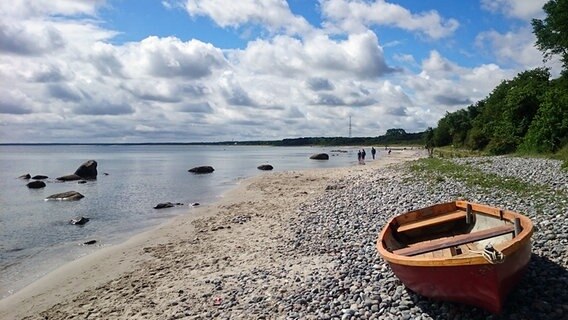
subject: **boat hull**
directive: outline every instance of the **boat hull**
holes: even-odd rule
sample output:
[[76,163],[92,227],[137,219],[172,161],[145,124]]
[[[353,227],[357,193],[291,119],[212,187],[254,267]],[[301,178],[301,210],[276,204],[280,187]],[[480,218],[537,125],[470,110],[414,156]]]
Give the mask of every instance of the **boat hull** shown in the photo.
[[499,264],[491,264],[437,265],[422,266],[398,264],[389,261],[390,266],[398,278],[411,290],[419,294],[433,299],[458,302],[482,308],[494,313],[500,313],[507,295],[520,280],[530,260],[531,254],[531,243],[527,241],[511,254],[507,256],[504,262]]

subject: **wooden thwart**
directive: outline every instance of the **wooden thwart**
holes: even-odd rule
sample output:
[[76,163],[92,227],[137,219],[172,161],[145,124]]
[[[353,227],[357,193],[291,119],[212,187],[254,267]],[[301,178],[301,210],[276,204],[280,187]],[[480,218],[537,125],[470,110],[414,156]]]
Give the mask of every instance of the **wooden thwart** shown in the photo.
[[416,221],[404,224],[398,227],[397,232],[404,232],[406,231],[435,225],[454,220],[465,219],[466,214],[463,210],[454,211],[446,214],[437,215],[434,217]]
[[514,232],[514,226],[510,224],[500,226],[471,233],[459,235],[453,237],[443,238],[421,243],[416,244],[410,247],[394,250],[392,253],[405,256],[412,256],[438,250],[473,242],[490,238]]

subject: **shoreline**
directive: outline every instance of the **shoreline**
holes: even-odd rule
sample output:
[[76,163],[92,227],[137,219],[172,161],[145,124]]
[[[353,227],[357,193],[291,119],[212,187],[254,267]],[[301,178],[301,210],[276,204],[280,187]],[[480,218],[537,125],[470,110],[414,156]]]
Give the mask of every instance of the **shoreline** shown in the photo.
[[[134,236],[123,243],[108,247],[66,264],[38,280],[0,301],[0,317],[8,319],[35,316],[42,311],[93,289],[123,278],[133,270],[144,270],[161,260],[156,260],[155,251],[174,245],[190,245],[201,242],[200,235],[213,233],[212,240],[216,236],[227,237],[241,226],[246,226],[248,221],[258,219],[250,215],[251,209],[266,201],[271,194],[281,189],[271,190],[269,194],[262,195],[276,182],[292,190],[299,188],[306,190],[287,196],[280,191],[280,199],[270,199],[275,201],[273,210],[285,216],[290,214],[290,206],[298,202],[302,202],[319,192],[323,192],[328,181],[357,171],[380,167],[389,163],[398,162],[410,156],[410,151],[397,153],[369,162],[364,166],[357,165],[344,168],[312,169],[264,174],[241,181],[237,186],[224,194],[218,202],[199,208],[193,208],[191,213],[178,216],[150,230]],[[231,219],[244,220],[211,227],[207,230],[203,225],[208,226],[214,221],[232,215]],[[309,178],[300,185],[292,181],[285,181],[296,176]],[[258,257],[258,253],[246,259],[246,263],[253,264]],[[268,220],[262,223],[274,224],[271,218],[260,215],[258,220]],[[241,213],[236,215],[225,212],[228,208]],[[198,250],[192,255],[202,255]],[[252,238],[257,241],[263,237]]]

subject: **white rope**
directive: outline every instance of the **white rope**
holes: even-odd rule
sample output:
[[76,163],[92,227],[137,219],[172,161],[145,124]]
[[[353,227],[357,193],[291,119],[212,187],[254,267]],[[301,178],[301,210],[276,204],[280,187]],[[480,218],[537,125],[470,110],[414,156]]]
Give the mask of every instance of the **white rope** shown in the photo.
[[489,263],[494,264],[499,264],[504,262],[505,261],[505,257],[503,253],[495,249],[494,248],[491,244],[487,244],[489,245],[486,245],[483,251],[468,250],[470,251],[470,252],[479,254],[483,256]]

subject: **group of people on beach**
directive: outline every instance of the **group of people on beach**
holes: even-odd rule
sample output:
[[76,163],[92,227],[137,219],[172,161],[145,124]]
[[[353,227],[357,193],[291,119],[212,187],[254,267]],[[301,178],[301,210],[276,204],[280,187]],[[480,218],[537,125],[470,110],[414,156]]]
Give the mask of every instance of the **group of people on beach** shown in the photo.
[[[365,164],[366,150],[363,148],[358,151],[358,160],[359,164]],[[376,150],[373,146],[371,149],[372,160],[373,159],[374,161],[376,154]]]

